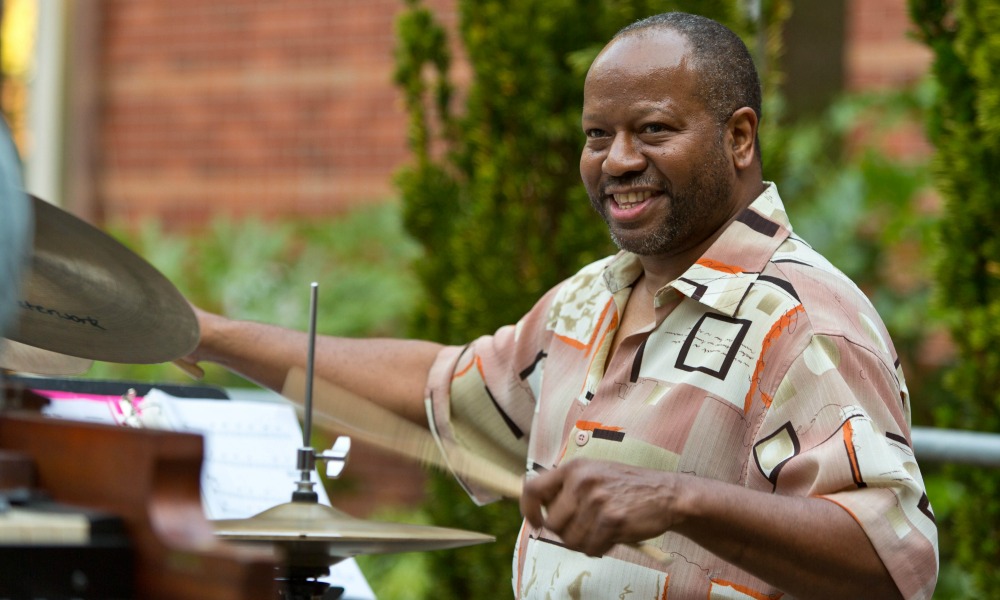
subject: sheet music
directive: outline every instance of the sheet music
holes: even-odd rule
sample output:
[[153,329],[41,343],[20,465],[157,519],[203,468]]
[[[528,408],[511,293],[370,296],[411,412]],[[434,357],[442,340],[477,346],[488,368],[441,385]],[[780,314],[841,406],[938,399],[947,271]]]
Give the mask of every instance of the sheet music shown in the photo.
[[[247,518],[270,508],[290,501],[299,473],[295,466],[297,451],[302,445],[302,430],[292,405],[263,401],[190,399],[176,397],[154,388],[134,402],[139,421],[145,426],[202,434],[204,441],[204,457],[201,482],[202,501],[207,519],[238,519]],[[44,394],[53,398],[51,404],[44,409],[45,414],[56,417],[122,424],[120,399],[68,394]],[[345,559],[331,567],[331,574],[322,580],[345,589],[342,600],[375,600],[375,596],[354,559]],[[315,490],[323,504],[330,505],[326,491],[314,472]]]
[[[185,399],[176,398],[154,388],[146,396],[143,403],[143,416],[152,408],[160,406],[162,417],[170,429],[202,434],[205,441],[205,457],[202,475],[202,495],[207,519],[230,519],[247,518],[274,506],[290,501],[299,474],[295,467],[296,451],[302,444],[302,435],[293,407],[286,405],[256,402]],[[315,488],[323,503],[330,502],[320,484]]]

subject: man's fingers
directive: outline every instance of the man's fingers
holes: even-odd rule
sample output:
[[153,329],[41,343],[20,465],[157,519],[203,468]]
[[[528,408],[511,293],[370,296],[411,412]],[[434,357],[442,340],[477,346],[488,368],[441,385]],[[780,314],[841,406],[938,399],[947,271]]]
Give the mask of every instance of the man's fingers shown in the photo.
[[576,500],[571,493],[566,493],[565,488],[560,488],[560,493],[545,504],[546,512],[544,516],[544,524],[546,528],[562,537],[564,532],[573,521],[577,513]]
[[521,511],[525,518],[535,527],[543,527],[548,519],[546,507],[558,495],[563,485],[558,471],[550,471],[528,478],[524,483],[520,500]]
[[522,493],[520,500],[520,509],[523,515],[529,522],[533,526],[537,528],[541,528],[544,520],[542,512],[542,506],[537,498],[526,493]]
[[580,531],[581,525],[586,529],[586,524],[577,523],[578,508],[577,503],[578,499],[573,487],[568,485],[574,468],[564,465],[559,468],[536,475],[525,482],[521,500],[522,513],[533,526],[546,528],[561,537],[568,535],[575,545],[582,542],[587,532]]

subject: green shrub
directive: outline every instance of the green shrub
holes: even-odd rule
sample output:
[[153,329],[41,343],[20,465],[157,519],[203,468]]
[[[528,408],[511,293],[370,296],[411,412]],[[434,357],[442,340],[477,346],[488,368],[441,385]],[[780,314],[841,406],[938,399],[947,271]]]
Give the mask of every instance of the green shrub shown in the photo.
[[[934,51],[933,73],[939,93],[928,119],[928,131],[936,149],[933,170],[936,183],[947,205],[938,234],[943,255],[936,269],[940,306],[946,313],[960,360],[948,374],[947,385],[953,396],[938,404],[937,415],[940,426],[995,432],[1000,430],[1000,238],[1000,199],[995,191],[1000,171],[1000,6],[996,2],[925,0],[910,0],[909,6],[921,40]],[[941,526],[942,547],[951,547],[956,563],[968,577],[955,577],[966,591],[962,597],[987,597],[1000,583],[1000,471],[956,467],[947,471],[964,496]]]
[[941,398],[941,370],[922,355],[925,340],[943,328],[941,316],[932,304],[933,271],[931,258],[937,251],[936,227],[939,211],[921,204],[931,193],[933,184],[927,158],[920,154],[896,159],[880,149],[879,143],[902,128],[920,124],[934,99],[934,86],[928,81],[907,89],[843,95],[815,118],[765,128],[762,137],[765,177],[777,182],[797,233],[855,281],[870,298],[889,328],[906,375],[916,424],[933,424],[933,408]]

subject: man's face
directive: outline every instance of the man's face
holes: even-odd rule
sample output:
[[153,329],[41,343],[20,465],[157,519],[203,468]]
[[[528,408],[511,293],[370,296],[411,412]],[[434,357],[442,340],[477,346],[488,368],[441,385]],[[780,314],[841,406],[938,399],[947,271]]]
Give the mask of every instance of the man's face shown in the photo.
[[711,238],[736,210],[734,194],[734,167],[723,147],[723,130],[696,94],[696,76],[689,64],[685,39],[672,32],[649,30],[616,40],[603,51],[589,71],[585,85],[582,125],[587,138],[580,160],[581,176],[594,207],[607,223],[613,240],[620,248],[641,255],[674,255],[693,248]]

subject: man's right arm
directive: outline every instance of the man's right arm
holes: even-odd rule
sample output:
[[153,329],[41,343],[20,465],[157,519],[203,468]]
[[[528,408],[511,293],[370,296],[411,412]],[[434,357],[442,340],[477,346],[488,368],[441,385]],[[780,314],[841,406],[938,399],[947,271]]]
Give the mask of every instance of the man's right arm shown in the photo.
[[[442,346],[433,342],[382,338],[361,339],[317,336],[315,351],[315,375],[371,400],[416,423],[427,425],[424,405],[424,394],[429,370]],[[306,333],[260,323],[234,320],[196,309],[201,335],[198,348],[185,360],[189,362],[207,361],[216,363],[263,386],[280,392],[290,369],[294,367],[306,368],[308,352],[308,337]]]

